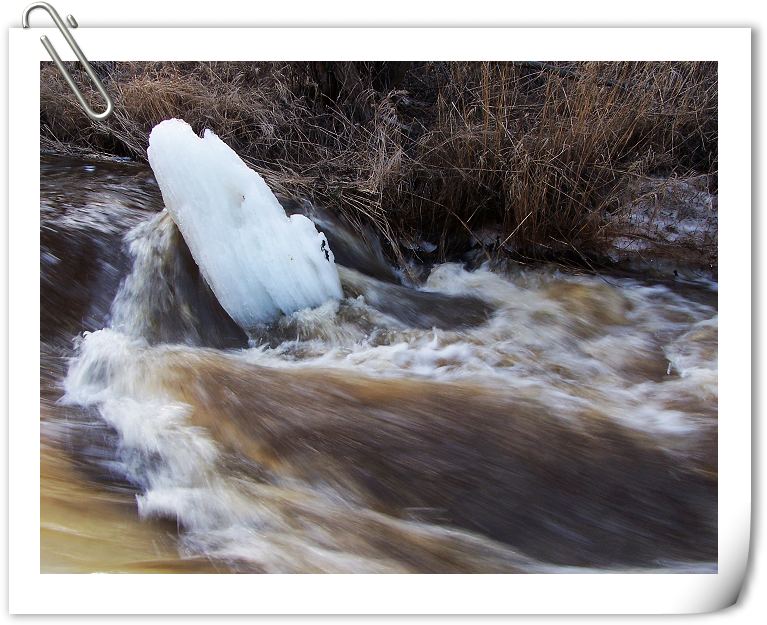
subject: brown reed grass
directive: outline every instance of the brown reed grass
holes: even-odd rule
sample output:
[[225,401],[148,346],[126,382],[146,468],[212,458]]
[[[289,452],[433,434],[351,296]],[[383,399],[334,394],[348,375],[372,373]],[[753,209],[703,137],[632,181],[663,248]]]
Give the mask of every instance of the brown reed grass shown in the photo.
[[[41,67],[41,149],[76,153],[103,153],[145,160],[148,134],[154,125],[169,117],[183,118],[199,132],[209,127],[256,169],[277,192],[318,201],[358,226],[373,226],[388,243],[391,256],[401,262],[418,241],[434,242],[438,259],[453,258],[472,246],[483,245],[487,254],[510,253],[521,258],[547,258],[570,254],[593,259],[607,245],[610,216],[622,208],[625,189],[642,176],[688,177],[706,174],[715,193],[717,162],[717,63],[659,62],[472,62],[204,63],[112,62],[94,64],[115,102],[115,114],[104,122],[93,122],[85,115],[50,62]],[[97,108],[99,100],[82,72],[72,65],[75,76]],[[478,232],[495,232],[493,242]]]

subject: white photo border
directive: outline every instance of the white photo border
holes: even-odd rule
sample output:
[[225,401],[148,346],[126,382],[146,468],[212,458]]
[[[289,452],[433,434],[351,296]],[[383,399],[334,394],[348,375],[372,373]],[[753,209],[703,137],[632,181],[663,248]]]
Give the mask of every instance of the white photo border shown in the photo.
[[35,29],[31,32],[12,27],[9,32],[9,602],[10,613],[147,614],[342,614],[677,613],[706,612],[730,605],[737,597],[746,569],[749,545],[751,498],[751,248],[751,34],[748,28],[675,28],[515,29],[475,28],[280,28],[276,29],[198,28],[81,28],[73,33],[90,60],[212,61],[217,60],[661,60],[719,61],[719,270],[719,356],[721,363],[719,386],[719,560],[716,574],[388,575],[80,575],[40,573],[39,352],[29,344],[39,317],[39,67],[49,57],[38,41],[40,34],[47,34],[65,60],[76,60],[56,29]]

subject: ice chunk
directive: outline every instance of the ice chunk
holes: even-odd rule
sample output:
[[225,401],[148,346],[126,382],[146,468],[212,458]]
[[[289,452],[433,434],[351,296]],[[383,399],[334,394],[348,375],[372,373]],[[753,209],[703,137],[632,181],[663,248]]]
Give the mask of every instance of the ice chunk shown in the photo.
[[208,129],[200,139],[186,122],[171,118],[157,125],[150,134],[148,156],[162,193],[165,206],[180,230],[200,270],[223,307],[242,328],[248,329],[279,316],[305,308],[318,306],[331,299],[340,299],[342,292],[334,258],[324,234],[317,231],[312,221],[302,215],[288,216],[264,180],[244,163],[231,148]]

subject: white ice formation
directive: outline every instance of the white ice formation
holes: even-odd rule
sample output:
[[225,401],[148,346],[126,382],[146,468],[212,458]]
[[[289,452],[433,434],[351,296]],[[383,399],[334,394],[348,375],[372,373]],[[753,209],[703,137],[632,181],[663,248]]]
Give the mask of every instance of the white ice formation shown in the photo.
[[261,176],[251,169],[213,132],[206,130],[202,139],[183,120],[171,119],[160,123],[151,131],[148,153],[149,161],[160,187],[166,208],[179,229],[205,279],[226,311],[245,330],[285,314],[318,306],[331,299],[340,299],[342,292],[334,258],[324,234],[317,231],[312,221],[302,215],[287,216],[279,202]]

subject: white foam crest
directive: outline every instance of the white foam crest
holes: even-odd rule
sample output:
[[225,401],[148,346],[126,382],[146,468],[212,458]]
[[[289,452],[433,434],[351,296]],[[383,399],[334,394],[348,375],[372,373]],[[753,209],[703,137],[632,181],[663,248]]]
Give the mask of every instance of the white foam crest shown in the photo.
[[163,355],[165,348],[150,349],[142,340],[130,337],[110,329],[104,329],[84,336],[78,348],[78,357],[73,362],[65,382],[63,402],[97,407],[104,421],[116,430],[119,436],[119,462],[126,476],[147,490],[180,485],[189,488],[204,486],[208,481],[218,457],[216,448],[203,429],[190,426],[186,419],[190,407],[169,398],[156,383],[152,371],[151,361]]
[[[716,311],[659,285],[647,285],[625,279],[606,281],[596,276],[573,276],[554,271],[522,271],[507,277],[484,268],[470,272],[453,263],[434,268],[423,289],[441,293],[479,297],[493,304],[497,311],[481,326],[452,331],[403,328],[395,322],[386,326],[386,317],[370,312],[378,328],[361,336],[352,332],[338,333],[331,340],[313,339],[243,352],[242,357],[251,362],[278,368],[303,367],[336,368],[356,373],[386,377],[418,377],[449,382],[458,380],[501,388],[510,393],[541,399],[567,417],[585,412],[606,415],[632,427],[675,435],[698,427],[699,411],[691,410],[691,415],[679,410],[680,398],[696,398],[702,393],[714,402],[708,413],[715,414],[717,364],[709,342],[704,349],[692,349],[696,336],[708,337],[717,324]],[[337,328],[345,325],[336,317]]]
[[716,372],[718,360],[718,315],[709,319],[705,319],[696,323],[686,332],[667,346],[665,351],[672,366],[683,377],[690,377],[699,373]]

